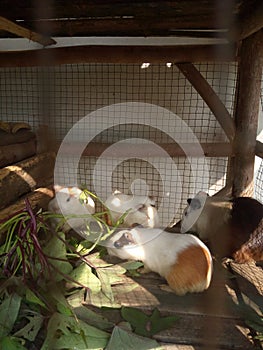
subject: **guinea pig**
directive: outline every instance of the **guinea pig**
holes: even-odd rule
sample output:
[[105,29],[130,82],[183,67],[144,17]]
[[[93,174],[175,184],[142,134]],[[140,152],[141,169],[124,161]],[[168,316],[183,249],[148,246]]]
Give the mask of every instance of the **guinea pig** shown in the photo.
[[124,218],[122,223],[120,223],[119,227],[124,227],[129,228],[133,227],[137,225],[141,225],[144,227],[158,227],[159,223],[159,219],[158,212],[156,208],[155,200],[151,197],[134,195],[130,195],[124,194],[118,191],[116,191],[107,198],[104,204],[109,209],[110,213],[106,220],[109,225],[117,222],[126,211],[128,213]]
[[193,235],[187,234],[173,234],[156,228],[152,229],[137,227],[127,230],[122,230],[113,235],[108,241],[108,253],[123,259],[139,260],[143,262],[146,269],[157,273],[166,279],[170,288],[178,295],[183,295],[189,292],[201,292],[207,289],[210,284],[212,273],[212,260],[210,252],[203,242]]
[[[207,196],[204,192],[200,192],[192,199],[188,199],[188,205],[183,214],[181,225],[181,233],[191,232],[197,234],[200,239],[209,243],[212,253],[219,257],[234,257],[234,254],[255,235],[255,231],[263,237],[262,228],[258,230],[263,217],[263,205],[258,201],[252,198],[246,197],[229,198],[211,197]],[[249,243],[253,246],[253,242],[261,240],[258,237]],[[258,260],[258,254],[255,254],[255,260]]]
[[[89,221],[89,214],[95,214],[95,204],[93,200],[90,196],[86,196],[85,200],[81,203],[80,197],[82,190],[77,187],[64,187],[55,185],[54,187],[56,192],[54,198],[49,202],[48,206],[48,210],[53,213],[57,214],[61,214],[65,216],[84,216],[82,217],[77,217],[67,218],[66,222],[62,226],[63,231],[66,232],[70,230],[71,228],[76,229],[83,226],[87,222]],[[61,222],[61,218],[51,218],[54,226]]]

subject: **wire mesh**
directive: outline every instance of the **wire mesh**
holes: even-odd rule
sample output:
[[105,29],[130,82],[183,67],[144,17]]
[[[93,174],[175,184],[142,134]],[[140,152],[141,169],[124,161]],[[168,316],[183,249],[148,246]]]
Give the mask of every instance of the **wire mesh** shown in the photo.
[[[131,138],[146,139],[158,144],[174,142],[169,135],[162,130],[147,124],[143,112],[139,124],[127,119],[125,123],[118,124],[118,118],[112,117],[114,126],[107,127],[94,117],[85,127],[78,130],[76,124],[84,117],[103,107],[126,102],[142,102],[162,107],[174,113],[185,122],[200,142],[218,142],[226,140],[226,135],[207,105],[175,65],[150,65],[147,69],[138,64],[78,64],[53,67],[11,68],[0,69],[0,115],[2,120],[23,121],[29,122],[35,130],[42,124],[47,124],[57,142],[61,142],[71,128],[76,126],[79,139],[85,140],[86,128],[100,130],[94,137],[93,141],[100,143],[112,143]],[[174,174],[167,164],[167,158],[157,158],[153,166],[151,158],[141,159],[140,155],[135,155],[130,159],[126,159],[112,170],[113,159],[106,158],[101,174],[97,173],[96,183],[100,183],[100,188],[104,188],[110,177],[110,186],[112,190],[116,189],[129,193],[134,180],[142,179],[141,186],[137,181],[136,194],[141,192],[146,181],[148,188],[147,194],[155,196],[159,205],[164,200],[172,207],[180,191],[180,202],[175,209],[174,220],[179,220],[187,198],[195,194],[196,186],[213,194],[224,186],[227,162],[227,158],[172,158],[179,174]],[[227,108],[230,114],[233,114],[234,95],[236,79],[236,64],[232,63],[215,64],[211,63],[200,63],[195,66],[211,85]],[[93,170],[98,160],[94,157],[82,156],[78,168],[78,182],[95,191]],[[64,158],[60,171],[64,184],[71,185],[71,166],[72,158]],[[166,130],[172,130],[176,127],[171,118],[168,122],[156,113],[152,113],[152,120],[156,120]],[[190,163],[196,164],[199,172],[198,178],[192,180]],[[164,188],[161,175],[165,170],[170,181],[169,186]],[[192,142],[186,134],[185,142]],[[208,169],[208,174],[204,170],[204,161]],[[167,221],[165,211],[162,220]],[[126,113],[125,106],[121,112]]]

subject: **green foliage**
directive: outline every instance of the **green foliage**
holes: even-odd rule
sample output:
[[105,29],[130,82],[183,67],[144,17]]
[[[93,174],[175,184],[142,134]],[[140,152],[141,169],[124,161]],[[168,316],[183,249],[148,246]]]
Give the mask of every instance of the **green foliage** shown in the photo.
[[21,297],[14,293],[6,298],[1,304],[0,307],[0,338],[8,335],[12,330],[14,325],[17,318],[21,303]]
[[161,350],[162,348],[155,340],[141,337],[129,331],[123,329],[117,326],[113,329],[113,331],[110,340],[106,348],[106,350],[132,350],[136,349],[141,350]]
[[137,309],[125,307],[123,307],[121,311],[122,317],[131,324],[135,332],[136,333],[143,336],[150,337],[161,331],[166,329],[174,325],[179,318],[176,316],[172,316],[162,317],[158,309],[154,309],[154,310],[150,316],[147,315],[143,312]]
[[263,342],[263,324],[262,309],[261,311],[261,315],[260,315],[253,309],[243,301],[239,301],[239,304],[237,304],[237,309],[240,314],[244,320],[247,326],[252,329],[256,332],[256,333],[257,334],[253,337],[261,342]]
[[108,333],[89,325],[83,321],[79,320],[72,316],[68,316],[57,313],[54,313],[50,319],[48,324],[47,331],[47,336],[41,350],[72,349],[103,349],[107,344],[109,337]]
[[[104,213],[97,213],[94,217],[101,229],[92,244],[89,240],[81,241],[67,239],[61,229],[64,222],[62,216],[40,211],[34,213],[29,203],[26,199],[25,209],[11,216],[4,222],[0,223],[0,232],[5,232],[6,239],[0,250],[0,349],[17,350],[23,350],[29,348],[37,342],[37,348],[42,350],[71,349],[135,349],[159,349],[158,342],[138,336],[131,331],[133,327],[138,334],[149,336],[173,323],[167,319],[161,318],[156,310],[151,317],[140,312],[139,320],[135,321],[137,310],[125,308],[121,311],[130,324],[126,322],[125,330],[122,322],[118,328],[110,319],[82,305],[85,299],[94,306],[114,308],[122,308],[117,297],[130,291],[137,287],[137,283],[122,284],[124,274],[128,271],[133,274],[143,264],[136,262],[129,262],[115,265],[107,263],[100,259],[99,253],[90,254],[97,245],[111,235],[127,213],[116,223],[115,227],[108,227],[103,218],[105,212],[110,215],[106,207]],[[61,217],[61,221],[55,230],[50,227],[48,219]],[[95,234],[87,229],[86,233],[89,239]],[[92,193],[84,191],[81,200],[85,201],[85,195]]]

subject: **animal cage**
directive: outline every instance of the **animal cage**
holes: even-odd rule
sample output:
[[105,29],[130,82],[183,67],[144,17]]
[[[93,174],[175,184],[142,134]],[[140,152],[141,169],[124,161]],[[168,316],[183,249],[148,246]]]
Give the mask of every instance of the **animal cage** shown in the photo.
[[[74,129],[75,142],[90,140],[93,149],[82,153],[78,166],[77,181],[71,178],[73,154],[64,157],[59,170],[59,184],[67,186],[82,185],[105,200],[115,189],[125,193],[144,194],[156,197],[158,207],[162,204],[161,219],[163,226],[167,226],[180,219],[187,199],[201,190],[207,191],[211,196],[224,187],[227,169],[227,156],[216,157],[210,154],[206,157],[204,153],[195,157],[191,155],[175,154],[170,155],[165,150],[161,156],[155,153],[155,148],[167,145],[171,148],[178,143],[193,142],[192,137],[196,137],[198,143],[203,144],[225,143],[227,137],[212,112],[197,92],[175,64],[152,64],[146,67],[142,64],[76,64],[46,67],[1,68],[1,119],[8,121],[29,123],[36,132],[46,125],[45,134],[49,135],[55,151],[70,130]],[[231,115],[233,116],[237,67],[235,63],[199,63],[196,67],[217,93]],[[138,145],[133,154],[129,151],[128,156],[114,156],[114,150],[105,157],[96,150],[102,144],[107,147],[125,140]],[[128,112],[132,102],[135,109],[139,107],[138,115],[134,122]],[[177,119],[188,128],[182,137],[182,130],[172,130],[179,127]],[[142,144],[146,141],[151,142],[149,150],[146,155]],[[114,116],[114,108],[121,108],[121,117]],[[94,168],[99,158],[101,164],[96,169],[96,180],[94,176]],[[161,113],[173,113],[167,118],[162,118]],[[83,121],[80,129],[78,125],[79,121]],[[102,110],[105,116],[99,118]],[[152,111],[146,112],[150,105]],[[172,131],[171,136],[165,131]],[[151,120],[152,126],[149,122],[149,112]]]
[[[45,211],[51,199],[55,196],[54,185],[85,188],[95,195],[96,213],[104,210],[103,202],[116,190],[126,194],[150,196],[155,199],[161,226],[174,234],[188,200],[202,190],[212,196],[240,197],[251,196],[263,203],[263,149],[261,128],[263,123],[262,36],[262,0],[219,1],[135,2],[86,1],[42,3],[17,2],[13,8],[4,0],[0,5],[1,14],[7,18],[0,17],[0,41],[11,39],[3,30],[38,42],[46,48],[33,50],[0,51],[0,222],[6,221],[13,214],[23,211],[26,203],[30,203],[34,213]],[[114,304],[142,309],[147,313],[157,307],[163,315],[180,314],[179,323],[155,337],[167,349],[229,349],[249,350],[259,343],[253,332],[254,328],[238,312],[235,303],[242,306],[243,301],[252,314],[262,318],[262,267],[252,264],[237,265],[233,260],[227,265],[215,261],[211,287],[202,293],[179,296],[158,287],[164,281],[158,275],[140,276],[123,274],[120,282],[110,285],[114,298],[105,304],[102,287],[97,295],[86,293],[79,301],[87,307],[111,306],[109,310],[99,310],[100,315],[108,312],[108,320],[114,320]],[[112,261],[94,255],[89,258],[104,267]],[[83,36],[92,43],[91,37],[96,37],[95,45],[75,45]],[[117,276],[120,266],[114,262],[110,267]],[[52,36],[58,40],[58,47],[45,47],[56,43]],[[148,37],[159,36],[159,40],[148,41]],[[25,24],[30,30],[25,32],[20,24]],[[109,34],[123,41],[108,39]],[[63,43],[63,35],[66,43],[75,43],[69,47]],[[229,271],[235,278],[228,278]],[[136,289],[129,288],[135,282]]]

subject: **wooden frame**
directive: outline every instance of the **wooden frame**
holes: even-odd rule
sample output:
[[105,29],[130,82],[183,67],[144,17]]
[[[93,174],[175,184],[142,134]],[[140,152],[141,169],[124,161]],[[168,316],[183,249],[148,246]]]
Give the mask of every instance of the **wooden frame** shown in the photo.
[[0,51],[0,67],[26,67],[46,65],[51,66],[64,64],[85,63],[142,63],[146,62],[157,63],[164,63],[171,62],[176,63],[181,62],[234,61],[237,59],[236,54],[236,45],[224,44],[218,45],[189,45],[167,46],[114,46],[102,45],[80,46],[53,48],[41,50],[14,51]]
[[[237,60],[236,49],[233,45],[170,46],[81,46],[17,52],[0,52],[0,67],[47,65],[56,65],[72,63],[88,62],[101,63],[141,63],[145,62],[160,63],[174,62],[198,92],[207,104],[219,122],[231,143],[224,143],[202,144],[205,156],[227,156],[231,158],[231,170],[228,175],[227,184],[233,188],[233,196],[246,195],[252,195],[254,158],[256,153],[256,134],[260,93],[260,81],[257,77],[262,76],[263,45],[262,32],[260,31],[243,40],[240,53],[239,78],[237,100],[235,114],[235,125],[227,110],[211,87],[194,66],[189,62],[212,61],[232,61]],[[180,147],[166,144],[162,146],[170,156],[184,156]],[[83,153],[96,156],[110,145],[92,145]],[[196,156],[194,148],[189,145],[190,155]],[[262,146],[257,146],[257,153],[262,155]]]

